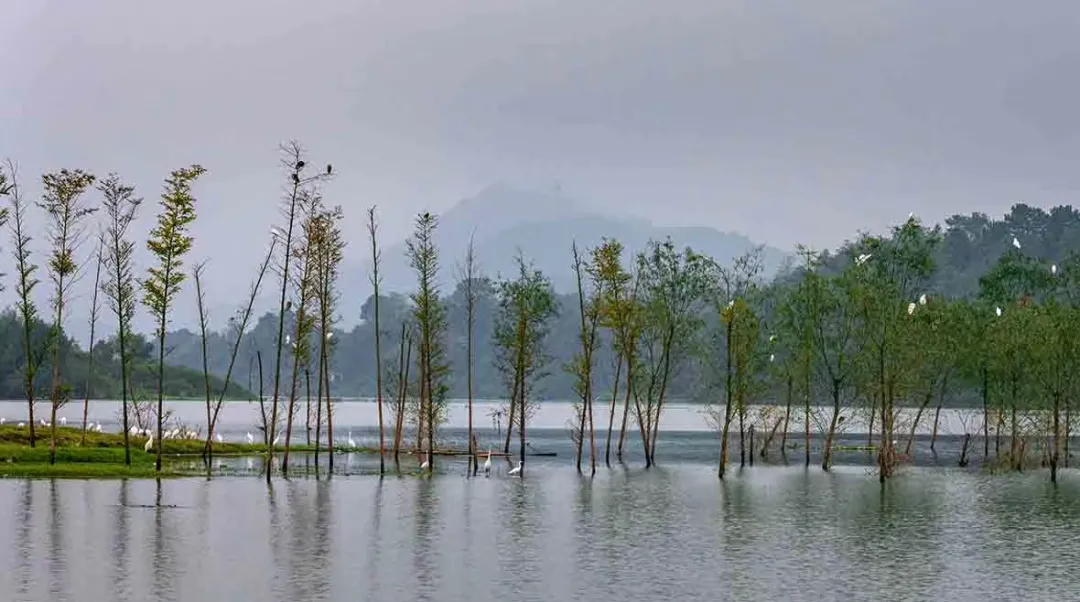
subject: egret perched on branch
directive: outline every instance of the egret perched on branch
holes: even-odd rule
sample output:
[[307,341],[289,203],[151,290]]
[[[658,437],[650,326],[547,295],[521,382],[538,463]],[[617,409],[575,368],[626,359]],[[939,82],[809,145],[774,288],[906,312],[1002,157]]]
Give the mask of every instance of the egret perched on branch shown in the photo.
[[770,362],[774,362],[775,360],[775,354],[771,354],[770,357]]
[[862,265],[872,257],[872,254],[866,253],[859,255],[856,259],[856,265]]
[[1021,245],[1017,238],[1014,236],[1012,240],[1012,245],[1017,249],[1021,249]]
[[918,302],[921,305],[926,305],[928,301],[927,295],[925,293],[920,295]]
[[774,342],[776,339],[776,335],[770,335],[769,340],[769,342]]
[[517,462],[517,466],[508,471],[508,476],[520,476],[522,468],[522,463],[519,459]]
[[911,315],[913,314],[916,308],[916,303],[912,302],[913,303],[909,303],[907,310],[907,314]]
[[914,212],[909,212],[908,220],[912,220],[916,217]]
[[999,317],[1002,315],[1002,311],[1000,307],[996,307],[995,310],[997,316]]
[[1052,264],[1051,267],[1051,271],[1052,275],[1056,275],[1058,270],[1058,268],[1056,264]]

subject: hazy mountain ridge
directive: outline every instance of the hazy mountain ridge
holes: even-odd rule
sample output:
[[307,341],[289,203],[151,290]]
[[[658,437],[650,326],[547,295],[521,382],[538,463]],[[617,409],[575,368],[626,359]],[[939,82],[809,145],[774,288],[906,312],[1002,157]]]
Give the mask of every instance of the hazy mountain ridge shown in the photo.
[[[597,245],[605,238],[617,239],[624,244],[628,256],[645,248],[649,239],[662,240],[668,237],[679,247],[689,246],[724,263],[756,246],[755,242],[738,233],[722,232],[709,226],[657,226],[645,219],[605,215],[565,196],[557,190],[524,190],[500,182],[483,189],[477,195],[463,200],[441,216],[435,239],[441,252],[440,282],[444,291],[449,293],[458,279],[458,266],[464,257],[470,238],[474,240],[476,257],[482,273],[492,276],[510,273],[515,267],[515,257],[519,251],[538,268],[550,277],[557,291],[566,292],[574,288],[571,247],[575,241],[582,250]],[[402,241],[384,247],[382,251],[383,289],[388,292],[409,292],[415,285],[415,279],[408,262],[406,243]],[[343,299],[364,299],[373,292],[366,275],[370,273],[370,260],[359,266],[353,263],[344,270],[342,283]],[[766,245],[763,254],[766,276],[774,275],[789,253]],[[347,321],[356,312],[345,312]]]

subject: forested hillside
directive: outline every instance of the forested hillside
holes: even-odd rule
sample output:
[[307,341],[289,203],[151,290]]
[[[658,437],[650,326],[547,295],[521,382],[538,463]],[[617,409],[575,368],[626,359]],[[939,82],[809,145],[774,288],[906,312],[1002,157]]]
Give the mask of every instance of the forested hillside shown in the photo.
[[[1071,207],[1056,207],[1048,212],[1019,203],[1001,220],[983,214],[955,215],[939,230],[923,227],[932,241],[926,251],[931,261],[922,288],[931,299],[950,298],[970,300],[988,292],[979,283],[1011,252],[1044,264],[1048,273],[1052,262],[1064,267],[1071,254],[1080,250],[1080,214]],[[725,354],[724,334],[715,332],[727,297],[722,294],[702,304],[704,326],[695,338],[693,352],[680,359],[666,391],[671,398],[705,401],[716,397],[716,390],[708,386]],[[361,304],[362,323],[349,331],[335,331],[331,374],[333,395],[371,397],[375,394],[373,300],[369,297]],[[573,399],[574,378],[563,369],[580,348],[578,298],[572,291],[560,290],[557,295],[559,314],[551,323],[544,347],[549,355],[548,375],[540,380],[533,394],[546,399]],[[484,280],[478,288],[475,330],[474,395],[481,398],[506,398],[508,387],[494,366],[495,352],[492,342],[497,306],[495,283]],[[447,343],[449,396],[466,396],[466,299],[462,285],[445,266],[439,274],[447,313]],[[258,389],[257,351],[262,351],[264,383],[269,391],[276,331],[275,315],[265,314],[246,332],[235,374],[238,382]],[[388,374],[397,370],[402,322],[410,317],[408,290],[384,293],[380,307],[384,369]],[[779,315],[774,311],[779,301],[803,278],[796,262],[774,281],[757,286],[755,295],[761,300],[761,329],[779,329]],[[198,334],[183,329],[169,334],[167,344],[172,362],[201,370],[201,349]],[[598,394],[611,389],[615,360],[608,329],[600,328],[594,389]],[[233,333],[213,333],[208,341],[211,371],[221,376],[226,370]],[[818,258],[821,272],[837,274],[852,262],[855,242]],[[718,256],[715,260],[724,267],[716,273],[717,281],[732,273],[732,258]],[[342,312],[356,300],[341,299]],[[1013,238],[1023,242],[1022,252],[1012,246]],[[453,258],[446,257],[441,265],[451,265]],[[571,252],[566,249],[567,265],[571,264]]]

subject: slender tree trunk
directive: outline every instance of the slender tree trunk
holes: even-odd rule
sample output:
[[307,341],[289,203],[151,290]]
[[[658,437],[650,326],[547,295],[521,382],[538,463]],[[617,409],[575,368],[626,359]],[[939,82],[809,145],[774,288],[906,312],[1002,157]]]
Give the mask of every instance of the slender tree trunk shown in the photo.
[[627,353],[626,387],[623,412],[620,433],[616,455],[619,462],[622,462],[622,456],[625,440],[625,435],[630,409],[630,401],[633,390],[633,353]]
[[646,465],[655,465],[655,454],[659,422],[666,399],[666,391],[671,370],[671,349],[674,343],[674,331],[668,333],[669,335],[664,353],[664,362],[659,390],[658,401],[656,407],[655,416],[651,418],[652,433],[652,437],[648,447],[649,458]]
[[90,327],[90,340],[88,350],[88,372],[85,386],[81,441],[81,445],[85,445],[88,422],[88,407],[94,372],[94,347],[96,343],[95,333],[98,310],[98,295],[100,288],[100,276],[102,264],[102,254],[101,247],[104,242],[98,244],[97,261],[92,299]]
[[586,401],[588,409],[587,414],[589,422],[590,442],[590,453],[591,475],[595,477],[597,462],[597,454],[595,430],[593,400],[591,397]]
[[1068,396],[1065,399],[1064,426],[1063,448],[1064,446],[1063,463],[1064,467],[1068,468],[1070,464],[1070,450],[1071,428],[1071,402]]
[[517,417],[517,400],[518,390],[520,386],[520,382],[519,373],[515,367],[513,388],[509,405],[508,427],[505,439],[503,453],[509,454],[513,428]]
[[332,475],[334,463],[334,442],[333,419],[330,372],[329,367],[329,357],[324,355],[323,365],[325,385],[326,413],[328,442],[327,443],[328,465],[329,474]]
[[318,473],[319,465],[319,457],[321,446],[322,424],[322,409],[324,385],[324,373],[323,365],[325,361],[325,348],[321,347],[317,369],[318,372],[317,381],[315,417],[316,424],[315,429],[315,463],[316,473]]
[[733,315],[726,324],[726,379],[725,386],[726,392],[724,422],[722,427],[718,476],[722,480],[725,475],[728,453],[728,442],[734,402],[733,373]]
[[615,411],[621,377],[621,370],[623,362],[622,354],[618,354],[617,359],[615,377],[613,381],[613,389],[609,415],[609,421],[606,438],[605,462],[606,466],[610,468],[610,461],[612,437],[614,422]]
[[826,471],[830,470],[832,457],[832,445],[840,412],[840,390],[841,382],[834,380],[832,390],[833,409],[829,427],[824,444],[822,469]]
[[745,467],[746,463],[745,418],[746,412],[745,403],[740,386],[738,410],[737,410],[739,425],[740,462],[740,468]]
[[935,448],[939,425],[941,411],[946,393],[948,380],[948,372],[943,377],[941,389],[935,411],[930,448],[932,452],[935,452]]
[[306,411],[305,420],[306,445],[310,447],[311,445],[311,409],[312,411],[311,399],[310,368],[308,363],[304,368],[305,383]]
[[805,467],[809,468],[811,461],[811,440],[810,427],[811,405],[811,398],[813,393],[811,379],[811,358],[808,352],[804,358],[804,380],[805,395],[804,400],[804,426],[805,448]]
[[403,322],[402,329],[403,344],[406,344],[405,350],[402,363],[399,369],[399,383],[400,385],[396,419],[394,442],[394,459],[395,465],[400,471],[400,452],[404,422],[404,418],[408,394],[409,373],[411,361],[412,338],[408,338],[407,343],[405,338],[406,334],[406,326]]
[[932,390],[926,393],[924,400],[918,409],[915,417],[912,423],[907,441],[905,447],[904,455],[910,457],[911,450],[916,433],[917,427],[922,415],[932,400],[933,396]]
[[[121,323],[118,329],[118,338],[120,357],[121,379],[121,393],[123,432],[125,455],[125,465],[130,467],[131,463],[129,412],[128,394],[129,390],[128,360],[126,349],[126,327]],[[33,419],[31,413],[31,429]]]
[[1057,472],[1059,460],[1059,452],[1061,448],[1060,412],[1061,398],[1061,394],[1055,394],[1053,402],[1053,450],[1050,456],[1051,482],[1057,484]]
[[789,374],[787,380],[787,392],[786,397],[785,412],[783,420],[783,430],[781,434],[781,449],[782,457],[786,458],[787,440],[794,396],[794,379],[793,375]]
[[869,449],[873,444],[873,437],[875,420],[877,412],[877,397],[873,395],[870,395],[871,405],[871,411],[869,425],[867,432],[867,445]]
[[988,460],[989,452],[989,380],[987,367],[984,365],[982,369],[982,390],[983,412],[984,448],[984,463]]
[[[156,452],[155,467],[156,471],[160,472],[162,467],[163,447],[164,447],[163,438],[164,413],[163,406],[164,362],[165,346],[166,312],[167,308],[163,307],[158,325],[159,329],[158,344],[159,348],[158,379],[157,428],[157,435],[155,443]],[[164,282],[171,282],[169,271],[167,268],[165,275]]]

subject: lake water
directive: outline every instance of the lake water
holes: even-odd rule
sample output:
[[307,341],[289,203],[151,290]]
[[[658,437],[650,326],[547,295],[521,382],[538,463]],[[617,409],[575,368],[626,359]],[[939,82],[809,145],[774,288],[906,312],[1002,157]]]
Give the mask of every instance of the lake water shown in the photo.
[[831,473],[799,467],[756,466],[718,482],[711,465],[688,462],[656,469],[601,469],[594,479],[581,478],[568,466],[536,465],[523,480],[497,476],[474,479],[444,473],[429,479],[364,476],[265,482],[250,477],[154,481],[0,480],[0,600],[72,602],[373,600],[472,602],[607,600],[654,602],[658,600],[814,601],[839,600],[1059,601],[1080,599],[1080,551],[1071,536],[1080,530],[1080,475],[1068,470],[1056,489],[1041,472],[992,476],[953,469],[912,468],[883,488],[862,468],[839,468]]

